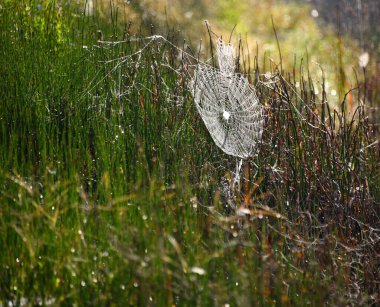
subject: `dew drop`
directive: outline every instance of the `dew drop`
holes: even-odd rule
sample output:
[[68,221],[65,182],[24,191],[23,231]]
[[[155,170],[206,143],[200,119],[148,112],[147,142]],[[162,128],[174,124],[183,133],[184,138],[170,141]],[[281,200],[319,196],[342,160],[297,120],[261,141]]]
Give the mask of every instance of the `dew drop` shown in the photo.
[[227,122],[229,119],[231,114],[227,111],[223,111],[223,117]]

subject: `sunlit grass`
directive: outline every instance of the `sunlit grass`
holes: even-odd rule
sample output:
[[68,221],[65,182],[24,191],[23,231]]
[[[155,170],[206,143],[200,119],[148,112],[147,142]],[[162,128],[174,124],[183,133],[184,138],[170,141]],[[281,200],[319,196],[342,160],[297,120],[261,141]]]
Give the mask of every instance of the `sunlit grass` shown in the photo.
[[[213,142],[197,113],[187,86],[188,71],[175,49],[164,41],[154,41],[146,49],[147,39],[118,27],[114,11],[109,25],[101,16],[84,16],[77,6],[48,2],[41,8],[38,1],[6,1],[0,11],[0,73],[4,81],[0,83],[0,259],[0,303],[58,304],[133,305],[208,305],[339,304],[376,302],[379,276],[375,245],[379,237],[379,148],[364,109],[359,108],[354,121],[346,114],[345,102],[338,111],[334,112],[328,98],[322,99],[315,95],[305,69],[302,75],[280,77],[277,65],[267,63],[266,69],[278,80],[265,87],[258,65],[251,67],[260,99],[268,108],[268,119],[260,154],[246,163],[246,174],[251,181],[235,194],[235,201],[224,192],[236,161],[223,155]],[[237,216],[227,204],[244,202],[249,214]],[[114,46],[97,42],[101,35],[103,40],[128,41]],[[116,69],[116,59],[127,55],[125,62]]]

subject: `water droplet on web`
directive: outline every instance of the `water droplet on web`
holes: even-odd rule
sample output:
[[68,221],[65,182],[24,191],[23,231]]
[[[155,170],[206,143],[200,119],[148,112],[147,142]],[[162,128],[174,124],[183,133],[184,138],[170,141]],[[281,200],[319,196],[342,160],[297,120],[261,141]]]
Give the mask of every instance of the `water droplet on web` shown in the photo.
[[230,113],[227,111],[223,111],[223,117],[228,123],[228,121],[230,117]]

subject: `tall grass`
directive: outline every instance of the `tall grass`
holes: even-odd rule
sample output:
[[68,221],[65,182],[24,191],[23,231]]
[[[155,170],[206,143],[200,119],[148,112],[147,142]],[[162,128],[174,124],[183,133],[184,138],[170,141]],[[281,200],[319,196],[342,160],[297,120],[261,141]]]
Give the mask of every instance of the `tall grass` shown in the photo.
[[[267,107],[267,123],[260,154],[247,162],[242,191],[232,191],[229,186],[234,160],[222,154],[214,144],[196,112],[187,84],[188,68],[176,49],[164,41],[146,41],[144,32],[135,34],[130,28],[117,29],[113,10],[111,26],[97,17],[84,17],[81,11],[67,2],[46,2],[40,7],[38,1],[5,1],[1,8],[0,81],[0,247],[0,303],[126,305],[284,305],[370,303],[379,302],[379,178],[380,148],[361,103],[353,118],[347,116],[346,98],[338,110],[332,109],[324,94],[320,102],[314,93],[310,76],[303,72],[297,81],[294,74],[281,75],[275,64],[265,68],[272,71],[273,80],[267,84],[258,69],[257,56],[251,66],[252,80],[257,86],[261,102]],[[232,207],[244,201],[245,213],[237,216]],[[103,44],[100,39],[126,42],[118,44]],[[169,39],[178,46],[180,41],[173,36]],[[358,94],[351,96],[360,101],[363,97]],[[248,62],[242,53],[240,63]],[[125,57],[121,65],[115,59]]]

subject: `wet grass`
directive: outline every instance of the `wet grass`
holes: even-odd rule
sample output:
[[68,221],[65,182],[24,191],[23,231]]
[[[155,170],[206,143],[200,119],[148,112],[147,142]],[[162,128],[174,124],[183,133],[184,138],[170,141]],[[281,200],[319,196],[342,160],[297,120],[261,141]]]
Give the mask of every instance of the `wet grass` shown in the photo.
[[[363,85],[349,94],[335,110],[324,95],[316,96],[306,67],[296,67],[301,73],[281,73],[273,63],[263,69],[273,71],[270,80],[259,74],[259,67],[253,58],[251,65],[252,81],[257,87],[261,101],[267,108],[266,128],[259,155],[245,163],[241,191],[231,191],[229,179],[236,160],[222,154],[214,144],[197,113],[187,86],[189,70],[176,49],[165,41],[143,39],[151,33],[135,33],[127,27],[119,30],[113,13],[111,25],[94,17],[83,17],[76,7],[48,2],[39,7],[37,1],[5,1],[0,12],[0,76],[0,202],[0,304],[28,304],[147,305],[305,305],[379,303],[379,253],[380,149],[373,126],[366,113]],[[244,215],[236,215],[230,203],[246,208]],[[99,39],[127,42],[114,45],[99,43]],[[349,114],[351,99],[360,107]],[[181,47],[180,40],[170,36],[170,41]]]

